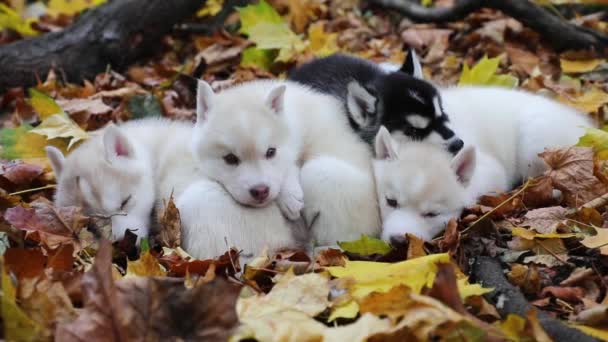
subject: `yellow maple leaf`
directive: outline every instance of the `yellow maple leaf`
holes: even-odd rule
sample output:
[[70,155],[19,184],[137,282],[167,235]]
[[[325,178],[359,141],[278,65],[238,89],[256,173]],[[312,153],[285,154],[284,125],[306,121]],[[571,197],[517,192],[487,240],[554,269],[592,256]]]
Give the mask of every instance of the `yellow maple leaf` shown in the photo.
[[0,3],[0,29],[10,29],[15,31],[25,36],[34,36],[40,34],[40,32],[33,29],[31,25],[36,19],[23,19],[18,12],[3,3]]
[[86,9],[98,6],[106,2],[108,0],[50,0],[47,5],[48,11],[47,13],[54,16],[61,14],[74,15]]
[[140,276],[166,276],[166,272],[154,256],[148,251],[141,255],[139,259],[135,261],[127,261],[127,272],[125,277]]
[[496,75],[500,61],[500,57],[490,58],[485,56],[471,68],[465,63],[459,81],[458,85],[488,85],[512,88],[518,85],[518,80],[516,77],[509,75]]
[[63,113],[62,108],[51,97],[44,93],[34,88],[30,88],[28,91],[30,96],[30,104],[38,114],[40,118],[40,120],[44,120],[51,116],[55,114]]
[[31,126],[24,125],[16,128],[8,128],[0,129],[0,158],[12,160],[15,159],[21,159],[25,160],[35,158],[46,158],[45,146],[50,145],[57,147],[59,149],[65,154],[67,153],[67,142],[62,139],[56,139],[48,140],[44,137],[37,134],[31,133]]
[[316,22],[309,26],[308,32],[308,36],[310,43],[309,48],[315,55],[319,57],[323,57],[334,53],[340,50],[337,44],[337,33],[326,33],[324,30],[324,22]]
[[605,61],[602,59],[578,60],[574,60],[560,59],[561,70],[565,73],[582,73],[589,72],[593,70]]
[[576,324],[570,324],[570,326],[579,330],[586,334],[599,339],[603,341],[608,341],[608,329],[604,329],[595,327],[588,326]]
[[67,148],[70,149],[73,145],[79,141],[87,139],[89,137],[88,133],[78,126],[74,121],[69,118],[66,114],[62,113],[63,114],[54,114],[46,119],[38,126],[29,132],[46,136],[47,139],[62,138],[71,138]]
[[556,233],[538,233],[533,230],[519,227],[514,227],[516,228],[512,228],[511,232],[513,236],[518,236],[528,240],[532,240],[536,238],[541,239],[557,238],[560,239],[575,237],[578,235],[571,233],[562,233],[564,234]]

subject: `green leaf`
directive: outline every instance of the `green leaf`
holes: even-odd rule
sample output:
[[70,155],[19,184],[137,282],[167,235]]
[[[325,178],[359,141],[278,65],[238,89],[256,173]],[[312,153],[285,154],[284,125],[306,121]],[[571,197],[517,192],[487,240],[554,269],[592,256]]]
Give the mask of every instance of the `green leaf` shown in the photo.
[[241,66],[244,67],[254,67],[265,70],[269,70],[271,66],[273,61],[277,55],[276,51],[270,50],[263,50],[256,47],[249,47],[243,51],[242,55]]
[[498,86],[512,88],[518,85],[518,79],[510,75],[496,75],[500,61],[500,57],[490,58],[484,56],[476,65],[471,68],[465,63],[463,69],[458,85],[460,86],[465,85],[479,85]]
[[46,153],[44,147],[48,145],[52,145],[60,149],[65,154],[67,150],[67,142],[62,139],[56,139],[48,140],[43,136],[36,134],[30,132],[32,127],[28,125],[23,125],[16,128],[6,128],[0,129],[0,158],[12,160],[17,159],[42,158],[46,157]]
[[391,251],[391,248],[389,244],[382,240],[374,238],[364,235],[358,240],[346,242],[338,242],[338,245],[345,251],[350,253],[357,254],[364,256],[375,254],[385,255]]
[[30,104],[36,111],[38,113],[41,120],[44,120],[55,114],[65,113],[62,109],[55,101],[55,100],[46,94],[34,88],[29,88],[28,92],[30,96]]
[[148,238],[142,238],[141,242],[140,243],[140,255],[142,255],[149,251],[149,242]]
[[46,136],[47,139],[60,138],[71,138],[67,148],[69,149],[76,143],[81,140],[85,140],[89,137],[88,133],[81,128],[64,113],[60,114],[54,114],[46,119],[38,126],[29,132]]
[[130,99],[128,104],[132,119],[137,119],[149,117],[162,117],[162,109],[160,104],[157,98],[152,94],[139,94],[134,96]]
[[0,30],[5,29],[10,29],[19,33],[24,36],[34,36],[41,33],[31,28],[31,23],[36,20],[30,19],[26,20],[22,19],[20,15],[14,10],[3,3],[0,3]]
[[422,5],[426,7],[430,7],[432,5],[433,1],[434,0],[422,0],[420,1],[421,5]]
[[579,139],[577,146],[593,147],[596,154],[599,158],[604,160],[608,158],[608,132],[604,130],[600,129],[592,128],[587,128],[584,135]]
[[257,4],[239,8],[237,9],[240,15],[241,21],[241,27],[240,32],[248,35],[249,39],[255,43],[259,49],[277,49],[279,52],[276,61],[287,62],[293,59],[296,54],[306,49],[307,45],[304,41],[289,28],[289,26],[272,6],[262,0]]

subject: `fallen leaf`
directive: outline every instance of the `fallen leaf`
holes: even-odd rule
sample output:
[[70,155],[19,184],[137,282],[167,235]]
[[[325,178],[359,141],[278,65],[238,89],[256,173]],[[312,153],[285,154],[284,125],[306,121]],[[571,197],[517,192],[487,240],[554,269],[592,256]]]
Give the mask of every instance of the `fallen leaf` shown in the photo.
[[367,256],[375,254],[384,255],[390,252],[391,248],[389,244],[384,241],[380,239],[370,237],[362,234],[360,240],[350,241],[338,242],[339,247],[346,252],[360,255]]
[[337,44],[337,33],[329,33],[325,32],[324,27],[324,22],[319,21],[311,25],[308,30],[308,36],[310,41],[310,45],[309,47],[315,56],[322,57],[330,55],[339,51],[339,48]]
[[567,94],[559,94],[558,100],[585,113],[592,113],[596,112],[603,106],[608,103],[608,93],[596,86],[592,86],[589,90],[584,91],[582,94],[578,94],[574,96]]
[[593,249],[598,248],[602,255],[608,255],[608,228],[602,228],[593,226],[594,231],[595,230],[596,234],[592,236],[588,236],[581,240],[581,244],[588,248]]
[[465,63],[459,80],[458,85],[491,85],[512,88],[518,85],[518,79],[509,75],[498,75],[496,74],[500,61],[500,57],[492,58],[488,58],[485,56],[471,68]]
[[159,221],[160,227],[160,240],[163,245],[171,248],[175,248],[181,245],[181,223],[179,211],[175,205],[172,193],[168,202],[164,204],[164,209]]
[[135,261],[127,261],[127,270],[126,277],[133,276],[146,276],[150,277],[159,276],[166,276],[166,273],[158,262],[156,258],[148,251],[141,255],[139,259]]
[[509,281],[520,288],[524,293],[529,294],[536,294],[540,291],[541,287],[541,280],[537,268],[533,266],[529,266],[518,264],[513,264],[510,271],[507,274]]
[[412,234],[407,233],[406,236],[408,244],[407,251],[407,260],[413,259],[419,257],[426,256],[427,254],[424,248],[425,241]]
[[82,247],[82,240],[81,233],[88,221],[88,217],[82,215],[80,208],[74,207],[67,207],[55,208],[52,203],[44,198],[39,198],[30,204],[30,208],[26,208],[19,206],[7,210],[4,214],[4,219],[16,228],[31,232],[37,232],[45,245],[52,249],[56,248],[62,244],[66,243],[75,245],[77,251]]
[[346,261],[345,255],[338,249],[328,248],[317,253],[316,260],[317,265],[321,267],[336,266],[344,266]]
[[512,235],[515,236],[521,237],[528,240],[539,239],[561,239],[570,238],[578,235],[570,233],[565,234],[553,233],[538,233],[530,229],[516,227],[511,230]]
[[546,297],[550,295],[568,302],[575,302],[573,303],[579,302],[584,295],[585,294],[583,289],[579,287],[552,286],[548,286],[543,288],[540,294],[541,297]]
[[570,207],[577,207],[596,198],[608,192],[608,187],[597,178],[594,173],[594,156],[593,149],[588,147],[569,147],[571,148],[553,149],[547,149],[538,155],[545,161],[550,168],[544,173],[551,177],[555,188],[559,189],[562,193],[564,202]]
[[4,267],[19,280],[26,278],[32,278],[40,276],[43,272],[46,265],[47,259],[40,248],[8,248],[5,253],[4,258]]
[[28,91],[30,96],[30,104],[38,114],[41,120],[45,120],[53,115],[63,113],[62,109],[51,97],[44,93],[34,88],[30,88]]
[[605,61],[601,59],[579,60],[570,60],[561,58],[560,63],[562,72],[567,73],[584,73],[592,71],[598,66]]
[[79,141],[88,139],[89,135],[64,113],[62,114],[54,114],[47,118],[38,126],[29,132],[46,136],[48,140],[56,138],[71,138],[68,144],[67,149],[69,150],[73,145]]
[[205,4],[196,12],[196,16],[199,17],[213,16],[220,12],[222,8],[224,0],[209,0],[205,2]]
[[31,133],[32,126],[23,125],[17,128],[6,128],[0,129],[0,158],[3,158],[11,160],[16,159],[42,158],[46,158],[45,146],[50,145],[56,147],[66,154],[67,150],[67,143],[62,139],[56,139],[48,140],[44,137],[37,134]]
[[94,98],[83,98],[64,100],[57,100],[57,104],[62,108],[64,112],[71,115],[83,112],[89,115],[99,115],[106,114],[114,110],[113,108],[105,104],[99,96]]
[[10,161],[0,160],[0,175],[15,185],[20,186],[28,185],[35,179],[43,173],[43,168],[37,165],[29,164],[25,163],[22,161]]
[[260,49],[256,47],[250,47],[243,50],[242,55],[242,59],[240,65],[245,68],[250,67],[258,68],[264,70],[268,70],[271,68],[273,61],[276,57],[277,53],[272,50],[268,50]]
[[28,316],[16,303],[16,290],[6,269],[2,267],[1,281],[2,289],[2,294],[0,292],[1,310],[3,321],[4,338],[9,341],[35,341],[41,338],[44,329]]
[[86,9],[98,6],[106,2],[106,0],[49,0],[48,5],[48,14],[55,16],[61,14],[73,15],[78,13]]
[[570,326],[579,330],[586,334],[604,341],[608,341],[608,330],[599,328],[581,325],[575,324],[570,324]]
[[592,128],[585,128],[585,134],[578,140],[577,146],[593,147],[595,153],[598,158],[604,160],[608,160],[608,132],[602,129]]
[[[527,230],[533,234],[532,238],[536,237],[539,238],[552,238],[550,237],[562,238],[569,237],[568,234],[556,234],[559,228],[565,226],[566,214],[568,213],[568,209],[557,206],[552,207],[541,208],[528,211],[524,216],[522,221],[518,224],[523,227],[528,227],[536,232],[534,232]],[[524,237],[524,235],[513,234],[515,235]],[[522,232],[520,227],[517,231]]]
[[33,22],[33,20],[26,20],[22,19],[20,15],[14,10],[8,6],[3,3],[0,3],[0,28],[4,28],[11,29],[25,36],[35,36],[41,33],[33,29],[31,25]]

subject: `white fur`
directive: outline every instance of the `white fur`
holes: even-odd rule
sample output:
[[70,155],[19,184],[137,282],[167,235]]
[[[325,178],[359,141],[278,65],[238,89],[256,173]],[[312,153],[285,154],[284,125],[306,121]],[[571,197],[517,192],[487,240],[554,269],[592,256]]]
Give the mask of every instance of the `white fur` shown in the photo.
[[[487,87],[455,87],[441,90],[444,108],[451,121],[451,126],[457,135],[463,139],[466,145],[454,159],[441,148],[429,143],[398,142],[397,159],[376,159],[374,165],[378,194],[383,222],[383,237],[402,236],[406,233],[413,233],[427,240],[444,229],[445,223],[451,218],[458,217],[464,207],[475,202],[480,195],[491,192],[503,192],[520,179],[540,175],[546,167],[538,155],[545,147],[554,146],[560,147],[573,145],[584,132],[584,127],[592,126],[592,122],[577,111],[546,98],[521,91]],[[398,200],[399,206],[395,209],[387,205],[386,197]],[[438,213],[436,217],[424,217],[422,213]],[[386,137],[381,137],[376,144],[386,144]]]
[[416,128],[423,129],[427,127],[429,123],[430,119],[426,117],[417,114],[413,114],[406,117],[406,119],[410,124],[411,125]]
[[[207,177],[223,185],[236,201],[252,206],[246,192],[253,183],[265,182],[271,187],[269,202],[258,205],[258,209],[264,209],[276,199],[278,205],[289,197],[299,180],[302,186],[304,202],[303,217],[310,224],[315,216],[320,214],[311,229],[316,244],[333,244],[339,240],[357,239],[361,233],[378,235],[380,225],[371,166],[371,156],[366,145],[351,130],[338,100],[312,91],[296,83],[273,81],[255,81],[227,89],[213,96],[207,119],[197,123],[192,143],[193,152]],[[282,114],[271,113],[266,100],[277,88],[285,86]],[[227,164],[221,157],[232,152],[243,160],[238,166]],[[267,146],[274,146],[277,152],[275,157],[268,161],[264,156]],[[298,178],[296,164],[302,165]],[[276,227],[270,225],[264,229],[275,231]]]
[[[369,125],[369,119],[364,111],[368,113],[375,113],[376,109],[376,101],[378,100],[356,81],[352,81],[347,86],[347,100],[346,100],[349,111],[352,115],[352,119],[361,127],[365,127]],[[361,109],[361,104],[366,107]]]

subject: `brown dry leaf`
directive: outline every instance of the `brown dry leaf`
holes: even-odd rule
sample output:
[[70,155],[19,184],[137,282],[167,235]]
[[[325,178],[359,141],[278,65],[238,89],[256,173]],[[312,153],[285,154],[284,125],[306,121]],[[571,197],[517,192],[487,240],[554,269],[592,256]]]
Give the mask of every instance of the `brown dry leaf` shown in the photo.
[[523,28],[522,24],[516,20],[512,18],[502,18],[485,22],[481,28],[475,31],[483,37],[489,38],[500,44],[504,44],[504,38],[506,30],[508,29],[514,32],[520,32]]
[[600,181],[595,175],[594,164],[594,153],[592,148],[586,147],[569,147],[571,148],[553,149],[548,149],[538,155],[551,167],[545,174],[552,178],[554,187],[562,191],[564,202],[570,207],[577,207],[602,195],[608,192],[608,186]]
[[583,310],[575,316],[574,320],[582,324],[597,326],[605,325],[608,321],[608,305],[604,304],[602,305],[598,305],[588,309]]
[[341,266],[345,266],[346,257],[341,250],[337,249],[330,248],[320,251],[317,255],[316,260],[316,264],[321,267]]
[[412,234],[407,233],[406,236],[408,242],[407,253],[407,260],[419,257],[426,256],[427,254],[424,248],[424,241],[416,236]]
[[64,287],[61,282],[54,282],[46,278],[29,278],[24,280],[20,283],[19,290],[19,302],[22,309],[35,321],[42,326],[46,328],[45,335],[49,338],[51,337],[57,324],[60,323],[73,321],[77,316],[77,312],[74,308],[70,299]]
[[81,98],[65,100],[56,100],[57,104],[67,113],[71,115],[78,113],[84,112],[90,115],[99,115],[106,114],[112,111],[113,108],[105,104],[99,96],[94,97],[96,98]]
[[528,211],[524,216],[522,221],[518,224],[523,227],[528,227],[535,230],[537,232],[543,234],[557,233],[559,228],[565,226],[566,214],[568,213],[568,209],[557,206],[552,207],[541,208]]
[[456,220],[452,218],[448,223],[442,239],[439,242],[439,247],[442,252],[447,252],[451,255],[455,255],[460,244],[460,233],[458,230],[458,225]]
[[160,226],[160,242],[165,246],[171,248],[175,248],[181,245],[181,225],[180,214],[174,202],[173,194],[171,194],[168,202],[164,206],[164,210],[159,220]]
[[543,288],[540,294],[540,297],[546,297],[550,295],[565,301],[575,303],[579,302],[584,297],[585,293],[584,289],[579,287],[552,286],[548,286]]
[[477,316],[487,321],[495,319],[500,319],[501,317],[496,308],[487,301],[484,297],[480,296],[472,296],[465,299],[466,304],[474,308]]
[[606,104],[608,104],[608,93],[601,88],[594,85],[592,88],[574,96],[563,92],[559,93],[560,94],[558,98],[560,101],[581,111],[585,113],[591,113],[595,112],[600,108]]
[[434,44],[445,45],[444,52],[447,48],[447,44],[444,44],[449,40],[449,36],[453,33],[453,30],[446,29],[424,28],[418,28],[414,27],[406,30],[401,33],[401,37],[406,44],[419,50],[425,47],[431,46]]
[[30,204],[30,208],[26,208],[19,206],[13,208],[7,209],[4,215],[4,219],[16,228],[24,230],[30,233],[35,232],[39,234],[40,238],[45,245],[52,249],[56,248],[62,244],[74,244],[75,250],[80,250],[84,241],[80,233],[85,233],[87,229],[83,230],[90,218],[82,215],[80,208],[74,207],[67,207],[55,208],[51,202],[44,198],[39,198]]
[[43,173],[43,169],[41,166],[24,163],[23,161],[17,160],[14,161],[0,160],[0,176],[6,179],[12,183],[17,186],[26,186],[28,185]]
[[516,285],[522,289],[524,293],[529,294],[536,294],[540,291],[541,287],[540,278],[537,268],[533,266],[527,266],[519,264],[513,264],[507,276],[510,282]]
[[17,279],[31,278],[40,276],[43,272],[46,264],[46,258],[40,248],[8,248],[4,255],[4,264],[10,273],[14,274]]
[[538,320],[537,311],[532,309],[526,313],[526,319],[527,317],[526,328],[527,336],[533,336],[534,340],[540,342],[553,342],[552,338],[548,336]]
[[326,10],[322,0],[288,0],[288,8],[289,6],[288,18],[293,28],[296,33],[304,33],[306,28],[311,20],[316,18],[320,13]]
[[537,55],[530,52],[526,50],[516,46],[512,44],[507,44],[505,48],[511,62],[511,69],[518,72],[528,75],[532,75],[534,69],[538,67],[540,63],[540,59]]

